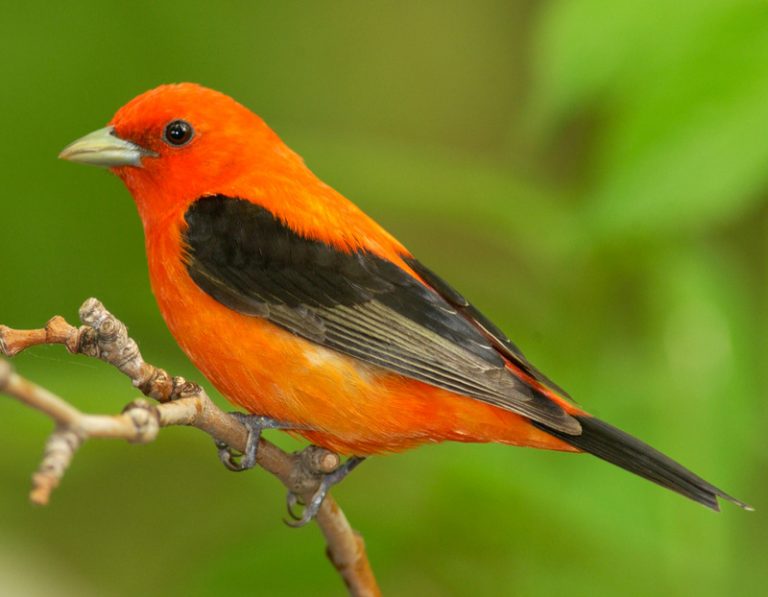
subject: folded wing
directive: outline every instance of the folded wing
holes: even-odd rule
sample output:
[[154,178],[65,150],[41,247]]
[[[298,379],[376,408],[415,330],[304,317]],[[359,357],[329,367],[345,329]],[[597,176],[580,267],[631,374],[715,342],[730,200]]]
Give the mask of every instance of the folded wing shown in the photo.
[[[471,316],[480,314],[446,300],[439,292],[429,288],[398,266],[366,251],[346,252],[296,233],[264,208],[242,199],[217,196],[199,198],[185,213],[187,228],[183,234],[187,272],[198,286],[220,303],[245,315],[263,318],[303,338],[408,377],[521,414],[567,434],[579,434],[581,425],[558,405],[513,374],[506,365],[508,347],[492,332],[501,333],[484,318],[480,321]],[[515,348],[515,359],[525,359]]]

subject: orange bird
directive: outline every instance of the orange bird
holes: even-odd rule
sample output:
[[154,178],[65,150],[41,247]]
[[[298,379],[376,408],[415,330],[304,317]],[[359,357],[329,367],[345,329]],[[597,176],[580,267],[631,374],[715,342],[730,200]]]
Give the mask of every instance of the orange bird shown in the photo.
[[403,450],[430,441],[492,442],[571,452],[588,452],[716,510],[718,497],[746,506],[646,444],[593,417],[569,401],[566,393],[540,372],[502,332],[447,283],[414,258],[400,242],[338,192],[318,179],[258,116],[228,96],[192,83],[162,86],[136,97],[117,112],[109,125],[72,143],[60,155],[63,159],[106,167],[122,179],[134,198],[143,224],[152,288],[169,329],[187,355],[222,394],[250,413],[252,448],[243,458],[252,466],[260,429],[270,427],[292,430],[313,443],[351,457],[305,510],[304,523],[316,512],[328,488],[367,455]]

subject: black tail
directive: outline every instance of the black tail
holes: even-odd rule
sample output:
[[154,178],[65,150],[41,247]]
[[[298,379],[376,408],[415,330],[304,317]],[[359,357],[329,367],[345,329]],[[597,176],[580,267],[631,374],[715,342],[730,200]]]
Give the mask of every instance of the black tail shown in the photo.
[[732,497],[704,480],[673,460],[643,442],[620,430],[598,419],[588,416],[574,416],[582,425],[582,433],[576,436],[550,429],[539,423],[533,422],[539,428],[573,446],[683,495],[714,510],[719,512],[718,497],[724,498],[747,510],[752,510],[752,507]]

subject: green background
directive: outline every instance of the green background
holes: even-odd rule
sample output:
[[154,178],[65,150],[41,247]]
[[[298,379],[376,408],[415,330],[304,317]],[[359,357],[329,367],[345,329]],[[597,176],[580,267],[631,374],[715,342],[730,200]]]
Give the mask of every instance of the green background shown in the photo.
[[[100,126],[131,97],[160,83],[191,80],[222,90],[254,109],[326,180],[388,227],[423,261],[463,291],[588,410],[640,436],[758,509],[748,514],[726,503],[719,515],[592,458],[488,445],[439,445],[371,460],[335,492],[355,527],[363,532],[382,587],[388,595],[749,595],[768,584],[768,491],[765,442],[768,329],[768,7],[763,1],[707,0],[673,3],[651,0],[368,2],[4,2],[0,24],[0,170],[2,174],[0,323],[36,328],[57,312],[74,321],[80,302],[95,295],[128,324],[148,360],[179,374],[201,379],[170,338],[149,291],[140,223],[121,182],[105,172],[55,160],[67,142]],[[0,398],[0,592],[4,595],[333,595],[343,593],[314,526],[296,532],[283,525],[283,488],[263,471],[234,476],[219,466],[211,442],[196,430],[170,429],[149,447],[95,440],[82,449],[48,508],[30,507],[25,495],[51,425],[42,415]],[[138,394],[115,370],[55,348],[39,348],[16,359],[17,370],[91,412],[116,413]]]

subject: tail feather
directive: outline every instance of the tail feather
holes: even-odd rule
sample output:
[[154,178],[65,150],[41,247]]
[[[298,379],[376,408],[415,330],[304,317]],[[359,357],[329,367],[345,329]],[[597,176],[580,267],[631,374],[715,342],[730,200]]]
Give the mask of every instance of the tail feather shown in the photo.
[[747,510],[753,510],[752,507],[729,495],[696,475],[678,463],[650,446],[613,426],[588,415],[575,415],[581,424],[583,432],[579,435],[572,435],[548,428],[542,424],[534,422],[537,427],[573,446],[683,495],[715,511],[719,511],[718,497],[725,499]]

